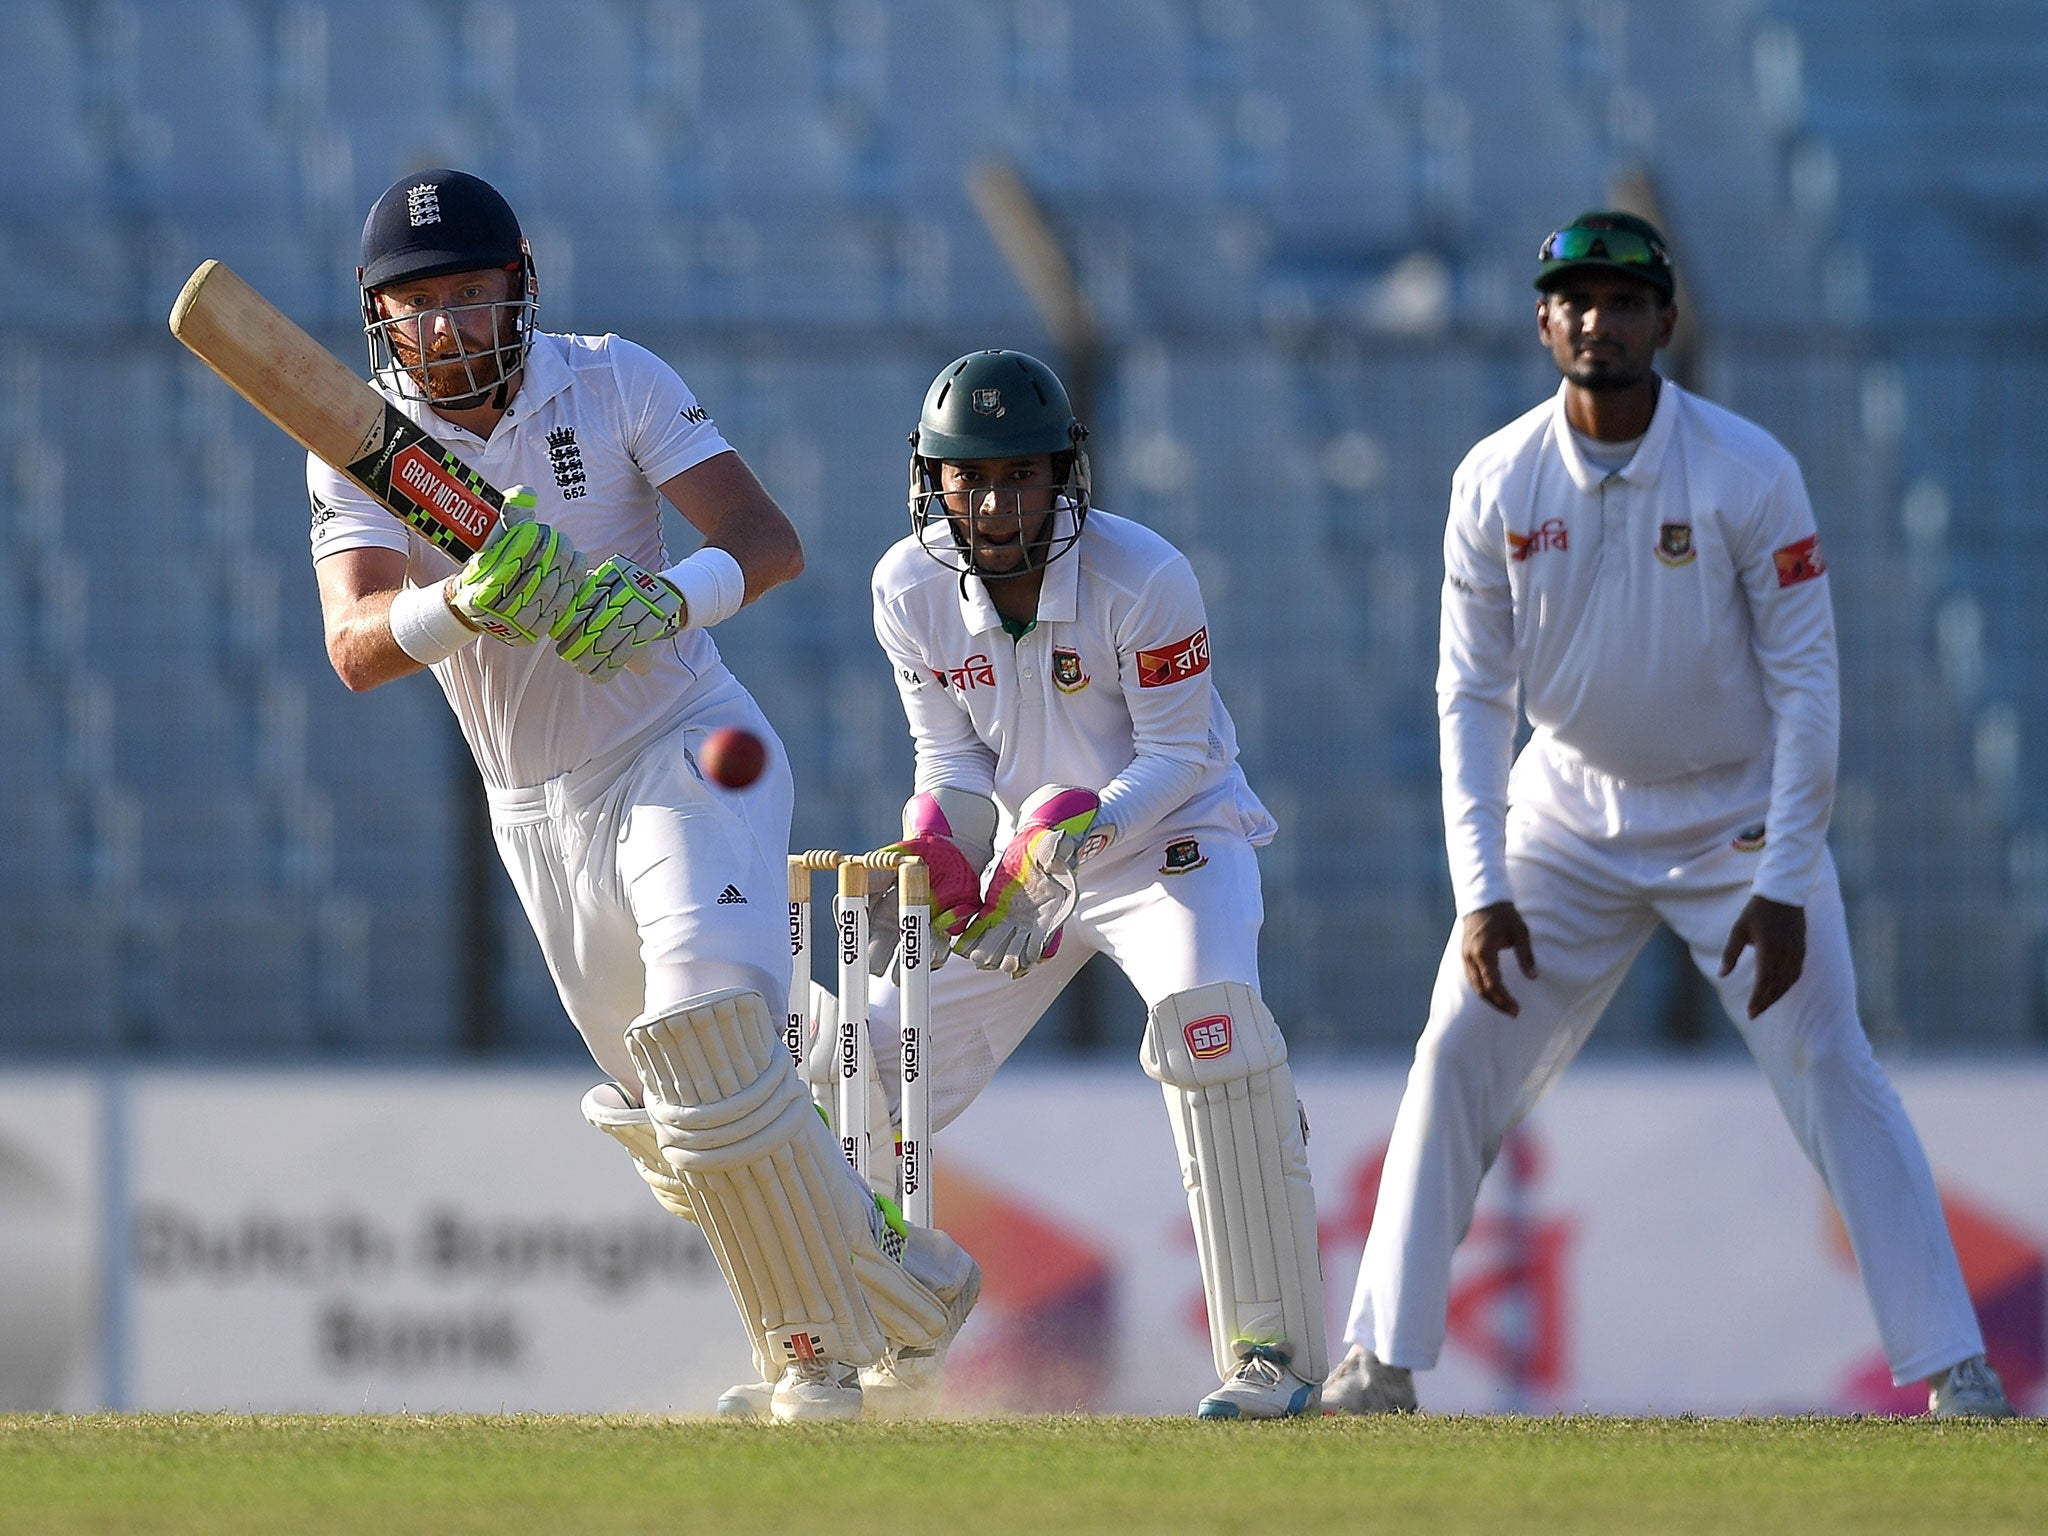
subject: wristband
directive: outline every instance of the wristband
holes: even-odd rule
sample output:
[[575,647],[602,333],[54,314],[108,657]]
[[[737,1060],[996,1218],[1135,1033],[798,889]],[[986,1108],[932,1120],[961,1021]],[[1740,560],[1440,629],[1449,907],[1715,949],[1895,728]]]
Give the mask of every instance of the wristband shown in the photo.
[[388,615],[393,640],[411,658],[429,666],[445,660],[480,636],[462,620],[446,602],[441,582],[424,587],[406,587],[395,595]]
[[727,550],[707,545],[677,564],[659,573],[682,594],[685,605],[685,629],[706,629],[738,613],[745,596],[745,574],[737,561]]

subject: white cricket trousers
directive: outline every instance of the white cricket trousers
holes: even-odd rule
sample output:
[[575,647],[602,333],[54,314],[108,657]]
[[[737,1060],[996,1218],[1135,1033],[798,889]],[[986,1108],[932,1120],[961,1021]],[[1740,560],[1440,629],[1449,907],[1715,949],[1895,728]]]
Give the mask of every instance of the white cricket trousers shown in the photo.
[[[1083,881],[1076,910],[1063,929],[1059,951],[1018,977],[980,969],[956,953],[931,975],[932,1021],[929,1051],[934,1129],[943,1129],[966,1109],[1092,955],[1107,952],[1150,1009],[1176,993],[1220,981],[1239,981],[1259,990],[1257,951],[1264,906],[1255,850],[1241,834],[1201,829],[1153,833],[1081,866]],[[875,981],[869,1029],[892,1115],[898,1108],[900,1088],[899,997],[893,986]],[[1143,1019],[1135,1019],[1133,1050],[1142,1041]]]
[[[748,987],[777,1009],[787,985],[786,856],[793,801],[792,775],[782,745],[750,694],[731,676],[713,680],[681,711],[618,749],[540,785],[489,791],[494,836],[566,1010],[598,1065],[638,1101],[638,1075],[624,1048],[624,1031],[641,1015],[726,986]],[[728,724],[751,730],[768,746],[767,763],[756,782],[738,791],[712,786],[697,771],[696,751],[709,731]]]
[[1764,821],[1769,764],[1706,773],[1669,785],[1628,785],[1596,773],[1539,738],[1516,764],[1508,824],[1508,877],[1516,906],[1530,929],[1540,980],[1524,977],[1511,951],[1500,956],[1503,979],[1522,1010],[1512,1019],[1481,1000],[1465,980],[1455,928],[1446,948],[1388,1152],[1345,1337],[1386,1362],[1416,1370],[1435,1366],[1445,1337],[1452,1253],[1469,1228],[1480,1183],[1510,1129],[1526,1115],[1579,1051],[1659,921],[1683,939],[1768,1079],[1787,1121],[1841,1213],[1895,1384],[1914,1382],[1982,1351],[1983,1343],[1927,1161],[1904,1108],[1871,1051],[1856,1012],[1853,971],[1839,884],[1830,858],[1807,900],[1805,970],[1787,994],[1754,1021],[1746,1016],[1755,955],[1750,949],[1727,979],[1716,975],[1731,927],[1749,897],[1758,853],[1734,847],[1738,835]]

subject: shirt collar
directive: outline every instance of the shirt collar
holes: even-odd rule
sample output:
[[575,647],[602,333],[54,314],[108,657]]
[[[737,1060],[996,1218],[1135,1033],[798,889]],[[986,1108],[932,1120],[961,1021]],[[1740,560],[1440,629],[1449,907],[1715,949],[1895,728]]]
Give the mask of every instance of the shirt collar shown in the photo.
[[[1073,622],[1078,614],[1080,550],[1078,540],[1044,568],[1036,615],[1036,622]],[[961,609],[963,620],[970,633],[978,634],[1002,630],[1002,619],[979,576],[969,575],[961,585]],[[1054,512],[1054,538],[1062,538],[1073,529],[1073,513],[1063,505]]]
[[[1614,477],[1647,489],[1657,480],[1673,436],[1682,390],[1668,379],[1662,379],[1653,417],[1633,457]],[[1566,469],[1582,492],[1595,492],[1608,475],[1586,461],[1577,444],[1565,411],[1569,381],[1561,381],[1553,402],[1554,434]]]

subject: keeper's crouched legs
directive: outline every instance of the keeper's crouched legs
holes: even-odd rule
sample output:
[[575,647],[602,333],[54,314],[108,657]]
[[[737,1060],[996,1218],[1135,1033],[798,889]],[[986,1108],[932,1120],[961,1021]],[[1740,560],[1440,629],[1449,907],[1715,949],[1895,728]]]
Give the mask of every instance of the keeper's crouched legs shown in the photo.
[[1221,1388],[1203,1400],[1198,1413],[1204,1418],[1277,1417],[1315,1412],[1328,1363],[1315,1207],[1305,1151],[1305,1127],[1279,1029],[1257,993],[1243,982],[1222,982],[1175,993],[1151,1010],[1141,1060],[1146,1072],[1162,1084],[1187,1188]]

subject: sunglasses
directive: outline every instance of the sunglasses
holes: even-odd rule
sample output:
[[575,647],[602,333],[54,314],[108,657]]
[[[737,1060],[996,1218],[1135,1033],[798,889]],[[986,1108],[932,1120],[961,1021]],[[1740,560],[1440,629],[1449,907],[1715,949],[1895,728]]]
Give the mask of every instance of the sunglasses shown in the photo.
[[1626,264],[1669,266],[1669,257],[1662,245],[1632,231],[1573,226],[1555,231],[1544,242],[1539,252],[1539,261],[1572,261],[1599,259]]

